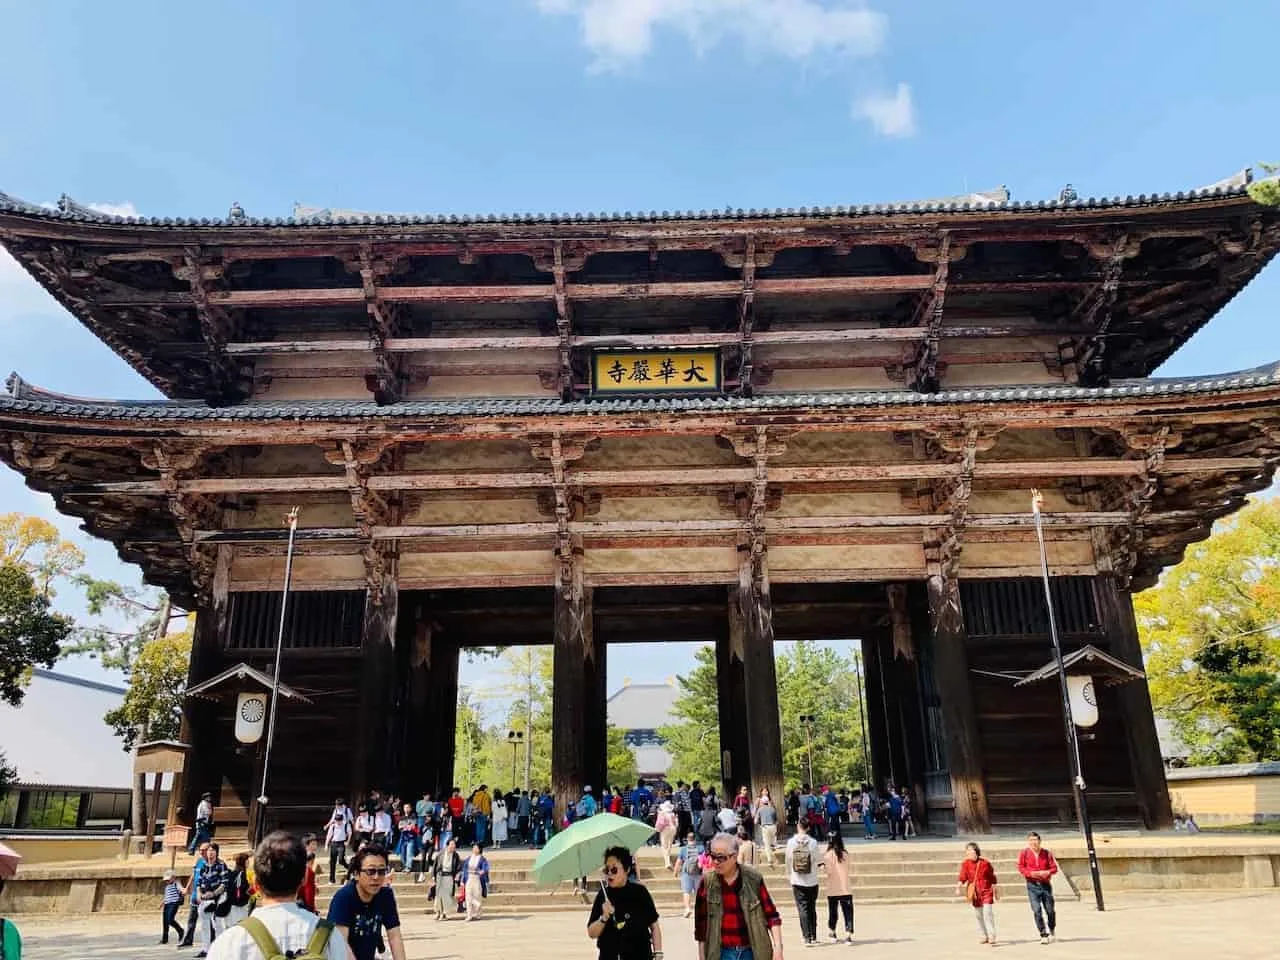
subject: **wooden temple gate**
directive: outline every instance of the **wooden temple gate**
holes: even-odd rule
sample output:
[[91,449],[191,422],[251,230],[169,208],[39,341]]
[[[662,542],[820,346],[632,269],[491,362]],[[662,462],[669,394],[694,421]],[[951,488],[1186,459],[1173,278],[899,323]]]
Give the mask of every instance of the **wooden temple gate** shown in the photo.
[[[1280,455],[1280,373],[1271,367],[1225,376],[1152,381],[1149,373],[1259,271],[1280,247],[1278,216],[1231,188],[1186,195],[1054,204],[967,203],[789,212],[546,218],[385,218],[326,211],[286,221],[128,220],[95,213],[67,199],[54,212],[0,195],[0,243],[73,313],[170,399],[135,403],[74,399],[12,379],[0,405],[0,457],[199,616],[189,679],[194,686],[241,662],[271,670],[288,507],[303,508],[281,678],[306,698],[282,710],[271,809],[278,822],[313,829],[331,801],[376,787],[408,794],[452,786],[459,655],[470,646],[554,644],[553,790],[562,804],[605,777],[605,676],[609,644],[693,640],[716,644],[725,786],[783,789],[774,643],[798,638],[862,641],[875,779],[912,785],[933,828],[971,831],[1071,819],[1057,700],[1001,677],[1040,666],[1049,656],[1028,490],[1044,491],[1050,567],[1067,646],[1092,643],[1134,667],[1142,664],[1130,596],[1271,478]],[[1162,826],[1171,816],[1145,682],[1101,692],[1102,721],[1083,749],[1100,818]],[[186,712],[185,816],[202,790],[215,791],[224,824],[251,806],[253,755],[236,744],[226,709],[193,699]]]

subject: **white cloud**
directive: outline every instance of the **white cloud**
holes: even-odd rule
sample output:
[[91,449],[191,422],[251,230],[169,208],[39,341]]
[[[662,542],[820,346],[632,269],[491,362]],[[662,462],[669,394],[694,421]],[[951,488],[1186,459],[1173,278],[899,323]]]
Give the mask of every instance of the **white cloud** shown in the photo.
[[882,50],[888,26],[887,16],[846,0],[536,0],[539,9],[546,14],[575,16],[579,21],[583,42],[596,58],[592,68],[602,70],[616,69],[643,58],[652,50],[656,34],[665,31],[677,32],[701,52],[728,38],[735,38],[749,48],[799,61],[820,53],[852,58],[870,56]]
[[854,102],[853,113],[855,118],[868,121],[879,135],[894,138],[911,137],[916,131],[916,120],[910,85],[900,82],[893,93],[883,92],[861,96]]
[[91,203],[85,204],[90,208],[103,214],[124,217],[136,217],[140,215],[132,202],[125,202],[116,204],[110,203]]

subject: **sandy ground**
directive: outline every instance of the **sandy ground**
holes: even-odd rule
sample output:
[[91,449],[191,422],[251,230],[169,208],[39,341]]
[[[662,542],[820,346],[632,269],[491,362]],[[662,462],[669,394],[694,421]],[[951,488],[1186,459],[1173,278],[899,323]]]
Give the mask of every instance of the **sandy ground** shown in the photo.
[[[1096,960],[1131,958],[1243,960],[1277,957],[1274,920],[1280,909],[1280,891],[1226,891],[1220,894],[1115,894],[1106,913],[1097,913],[1091,901],[1059,904],[1058,943],[1041,947],[1024,896],[1012,889],[996,908],[1002,943],[994,949],[978,945],[970,909],[964,905],[874,906],[855,911],[855,946],[823,945],[810,951],[802,948],[790,897],[778,892],[783,913],[785,954],[792,956],[849,954],[860,958],[947,957],[1029,954]],[[586,912],[497,917],[467,924],[455,920],[442,924],[420,913],[403,919],[409,960],[434,960],[524,958],[531,960],[565,960],[595,957],[594,946],[585,938]],[[174,945],[158,946],[160,910],[158,903],[153,922],[137,917],[96,916],[82,919],[32,918],[20,922],[27,960],[62,958],[115,960],[194,956],[195,950],[175,950]],[[667,960],[695,960],[691,921],[675,916],[663,919]],[[819,926],[825,925],[825,903],[819,903]]]

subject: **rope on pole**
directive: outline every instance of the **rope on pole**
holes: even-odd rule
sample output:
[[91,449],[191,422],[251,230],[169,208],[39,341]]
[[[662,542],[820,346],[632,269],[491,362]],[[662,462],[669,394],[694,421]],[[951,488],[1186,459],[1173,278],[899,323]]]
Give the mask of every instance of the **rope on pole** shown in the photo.
[[263,768],[261,793],[258,798],[258,814],[254,828],[253,843],[255,847],[262,838],[268,802],[267,786],[269,777],[271,756],[275,730],[287,609],[291,581],[292,563],[299,508],[295,506],[291,509],[286,518],[289,530],[275,659]]

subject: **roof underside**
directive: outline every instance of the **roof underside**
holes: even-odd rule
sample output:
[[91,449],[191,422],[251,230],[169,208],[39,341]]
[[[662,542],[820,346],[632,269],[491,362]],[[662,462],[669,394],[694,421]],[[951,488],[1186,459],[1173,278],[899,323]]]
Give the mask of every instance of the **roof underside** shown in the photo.
[[[1280,212],[1258,206],[1237,186],[1198,192],[1051,203],[978,202],[697,213],[466,217],[382,216],[203,220],[112,217],[68,201],[54,211],[0,196],[0,241],[60,301],[167,396],[234,405],[250,395],[256,367],[281,343],[331,338],[365,349],[376,340],[379,363],[482,330],[486,335],[539,338],[532,346],[568,353],[560,397],[573,400],[588,340],[603,337],[704,336],[742,352],[732,340],[808,331],[816,343],[828,329],[886,331],[890,341],[917,327],[945,340],[954,326],[1017,316],[1032,326],[1017,333],[1057,337],[1059,354],[1085,385],[1147,375],[1237,293],[1280,248]],[[907,381],[927,393],[946,388],[945,377]],[[749,395],[754,384],[748,378],[734,389]]]

